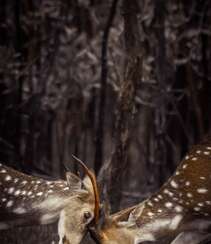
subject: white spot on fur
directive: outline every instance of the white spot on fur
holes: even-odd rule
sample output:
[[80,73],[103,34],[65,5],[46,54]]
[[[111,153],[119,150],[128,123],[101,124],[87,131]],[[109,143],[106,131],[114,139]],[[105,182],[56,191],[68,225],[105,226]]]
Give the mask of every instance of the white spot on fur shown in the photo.
[[1,202],[6,202],[8,200],[5,198],[0,199],[3,201]]
[[9,175],[8,175],[5,177],[5,181],[9,181],[13,178]]
[[158,209],[159,214],[160,213],[164,211],[162,209]]
[[30,191],[26,194],[29,196],[33,195],[32,194],[32,191]]
[[211,147],[207,146],[209,147],[205,147],[209,150],[211,150]]
[[20,207],[19,207],[15,209],[14,208],[13,212],[18,214],[22,214],[26,213],[26,210],[24,208]]
[[185,158],[185,160],[189,160],[187,159],[191,158],[187,155]]
[[14,183],[16,183],[20,180],[17,178],[16,178],[14,179]]
[[210,152],[208,151],[204,151],[204,155],[210,155]]
[[165,190],[163,192],[171,197],[174,195],[172,192],[167,189],[163,189]]
[[188,168],[187,167],[187,164],[185,164],[181,167],[184,169]]
[[173,179],[170,183],[170,185],[174,188],[178,188],[178,183],[174,180]]
[[15,189],[13,188],[15,187],[11,187],[8,189],[8,193],[11,194],[13,193]]
[[3,168],[0,172],[2,173],[6,173],[7,171],[4,169]]
[[197,150],[196,153],[199,154],[201,153],[201,150]]
[[160,199],[163,199],[163,196],[159,194],[157,197]]
[[193,194],[189,192],[188,191],[187,196],[188,198],[192,198],[193,196]]
[[174,201],[178,201],[179,199],[176,197],[173,198]]
[[207,178],[203,176],[198,177],[202,180],[205,180]]
[[200,211],[202,209],[199,207],[194,207],[194,211]]
[[190,186],[190,181],[186,181],[185,184],[186,186]]
[[198,158],[196,157],[194,157],[190,160],[195,161],[197,161]]
[[198,188],[197,191],[198,193],[203,194],[207,193],[208,191],[208,189],[204,188]]
[[7,202],[6,207],[9,207],[7,208],[12,207],[13,203],[13,201],[11,200]]
[[170,208],[174,207],[173,206],[173,203],[169,202],[166,202],[165,205],[165,207]]
[[35,194],[38,196],[42,196],[43,194],[43,192],[39,192]]
[[202,207],[204,206],[204,203],[201,202],[196,204],[199,206]]
[[154,213],[150,212],[147,212],[147,215],[151,217],[152,216],[154,216]]
[[15,191],[14,195],[16,196],[20,195],[20,190],[19,189]]
[[204,202],[208,205],[211,205],[211,201],[206,201]]
[[183,211],[183,207],[179,205],[175,207],[175,210],[178,214],[179,213]]

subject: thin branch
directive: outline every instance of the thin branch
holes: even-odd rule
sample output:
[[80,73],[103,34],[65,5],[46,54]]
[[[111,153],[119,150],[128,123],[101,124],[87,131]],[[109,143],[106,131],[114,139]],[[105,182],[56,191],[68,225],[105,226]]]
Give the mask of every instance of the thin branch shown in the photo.
[[106,97],[107,91],[106,93],[107,77],[108,70],[107,61],[107,57],[108,43],[110,30],[116,13],[116,9],[118,1],[119,0],[113,0],[106,26],[103,35],[102,41],[101,60],[101,83],[100,96],[99,109],[98,107],[99,114],[97,128],[96,133],[95,156],[94,167],[96,174],[98,173],[101,167],[103,159],[103,150],[104,134],[105,114]]

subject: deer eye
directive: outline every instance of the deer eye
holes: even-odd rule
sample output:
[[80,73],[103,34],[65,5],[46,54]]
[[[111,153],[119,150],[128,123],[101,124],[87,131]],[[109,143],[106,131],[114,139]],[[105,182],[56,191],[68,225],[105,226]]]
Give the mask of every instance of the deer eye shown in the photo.
[[89,211],[85,211],[87,212],[84,212],[84,216],[82,217],[84,217],[84,221],[85,221],[89,220],[92,216],[92,215]]

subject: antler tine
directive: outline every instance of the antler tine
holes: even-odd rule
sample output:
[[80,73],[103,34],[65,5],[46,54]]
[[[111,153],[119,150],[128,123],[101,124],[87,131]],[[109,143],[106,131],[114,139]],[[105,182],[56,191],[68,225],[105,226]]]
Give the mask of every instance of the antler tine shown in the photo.
[[80,159],[73,155],[71,156],[81,165],[85,172],[89,177],[92,183],[94,192],[95,202],[94,217],[95,223],[97,223],[99,218],[99,210],[100,200],[98,188],[97,183],[97,181],[94,173],[88,169],[88,168]]

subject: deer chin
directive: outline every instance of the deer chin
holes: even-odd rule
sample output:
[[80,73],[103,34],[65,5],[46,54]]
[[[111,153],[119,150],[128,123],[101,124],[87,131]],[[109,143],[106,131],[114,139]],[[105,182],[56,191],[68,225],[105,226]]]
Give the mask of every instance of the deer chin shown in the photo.
[[58,222],[58,226],[59,240],[60,238],[59,244],[69,244],[73,243],[75,244],[79,244],[83,238],[86,232],[86,228],[83,224],[83,226],[79,223],[75,223],[75,225],[74,226],[70,226],[70,225],[68,222],[68,216],[64,209],[60,215],[59,224]]

